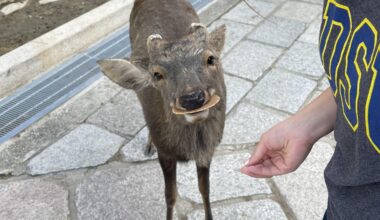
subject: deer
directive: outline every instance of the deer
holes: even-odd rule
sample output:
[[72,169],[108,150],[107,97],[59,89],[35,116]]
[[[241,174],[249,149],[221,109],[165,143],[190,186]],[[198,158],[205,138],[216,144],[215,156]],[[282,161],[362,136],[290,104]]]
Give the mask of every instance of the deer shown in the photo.
[[201,24],[198,16],[193,7],[185,0],[135,0],[130,16],[130,39],[132,52],[129,58],[121,59],[106,59],[98,61],[101,71],[113,82],[126,89],[131,89],[135,91],[141,104],[149,132],[149,139],[144,153],[150,155],[157,150],[158,161],[162,169],[165,186],[166,216],[168,220],[173,218],[173,208],[177,198],[176,171],[177,162],[195,161],[198,179],[198,187],[202,197],[205,215],[205,219],[212,220],[212,214],[210,200],[210,166],[215,149],[221,141],[225,122],[226,100],[226,91],[221,60],[221,54],[224,46],[226,29],[225,24],[209,32],[205,25]]

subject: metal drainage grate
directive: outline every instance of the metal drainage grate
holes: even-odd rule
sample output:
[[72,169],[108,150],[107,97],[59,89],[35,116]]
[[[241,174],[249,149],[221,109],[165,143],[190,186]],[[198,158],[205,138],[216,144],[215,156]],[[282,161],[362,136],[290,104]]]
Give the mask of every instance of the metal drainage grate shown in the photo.
[[[131,51],[130,47],[128,27],[122,27],[103,40],[97,43],[86,51],[71,58],[67,61],[44,74],[44,76],[20,89],[8,97],[0,101],[0,144],[14,136],[65,102],[100,78],[102,75],[96,63],[97,60],[107,58],[122,58],[128,56]],[[189,0],[197,11],[209,3],[213,0]]]
[[49,76],[32,83],[28,90],[20,91],[18,95],[7,98],[0,103],[0,143],[12,137],[60,105],[95,81],[100,78],[100,71],[96,65],[94,60],[90,59],[86,56],[83,55],[73,62],[68,62],[64,67],[52,72],[48,74]]

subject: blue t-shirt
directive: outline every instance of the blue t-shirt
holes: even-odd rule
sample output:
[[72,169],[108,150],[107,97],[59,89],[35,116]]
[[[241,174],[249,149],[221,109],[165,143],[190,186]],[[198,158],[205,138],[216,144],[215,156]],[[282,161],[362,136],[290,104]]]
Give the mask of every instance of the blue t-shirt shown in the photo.
[[340,219],[344,220],[351,219],[380,219],[380,77],[378,71],[380,71],[380,42],[379,38],[380,26],[380,0],[325,0],[323,17],[320,35],[320,51],[322,62],[329,79],[331,87],[335,96],[338,109],[335,131],[336,147],[334,154],[325,171],[325,178],[329,194],[327,214],[327,218],[333,220]]

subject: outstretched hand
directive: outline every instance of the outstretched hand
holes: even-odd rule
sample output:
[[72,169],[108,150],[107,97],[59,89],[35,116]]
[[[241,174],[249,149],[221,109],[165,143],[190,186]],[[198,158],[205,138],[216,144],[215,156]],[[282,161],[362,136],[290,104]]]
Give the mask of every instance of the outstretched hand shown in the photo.
[[335,125],[337,109],[336,103],[331,89],[326,89],[320,96],[302,110],[286,120],[276,125],[263,134],[260,141],[251,157],[245,166],[241,168],[241,172],[247,175],[254,177],[265,178],[288,173],[297,169],[305,159],[309,153],[313,145],[318,139],[332,131]]
[[265,178],[288,173],[296,170],[305,159],[310,151],[313,143],[307,140],[306,136],[302,136],[302,132],[294,130],[295,125],[288,121],[285,121],[272,128],[263,135],[254,153],[243,168],[241,168],[241,172],[252,177]]

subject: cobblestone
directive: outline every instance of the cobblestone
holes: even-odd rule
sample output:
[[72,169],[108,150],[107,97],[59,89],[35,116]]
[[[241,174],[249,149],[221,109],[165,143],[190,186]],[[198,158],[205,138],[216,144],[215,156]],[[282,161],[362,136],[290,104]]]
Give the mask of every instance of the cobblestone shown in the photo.
[[254,11],[244,2],[239,3],[239,4],[230,11],[223,16],[221,17],[224,19],[235,21],[242,23],[244,23],[254,25],[261,21],[262,17],[261,16],[265,17],[269,15],[273,10],[276,6],[272,3],[264,2],[265,1],[252,0],[248,0],[248,3],[253,7],[254,7],[258,14]]
[[305,101],[309,94],[314,90],[317,85],[318,84],[314,81],[306,78],[289,72],[285,70],[276,69],[272,69],[247,96],[247,99],[281,110],[289,112],[294,113],[299,110],[299,109]]
[[133,139],[122,148],[121,152],[124,161],[133,162],[139,162],[154,159],[158,158],[156,153],[151,157],[144,155],[144,151],[148,142],[148,128],[144,127]]
[[34,179],[30,180],[25,180],[7,183],[0,183],[0,193],[1,197],[0,202],[0,219],[9,220],[32,219],[52,219],[61,220],[68,219],[69,215],[68,202],[68,191],[58,185],[38,179]]
[[327,80],[327,75],[325,76],[321,79],[320,84],[318,87],[318,89],[323,91],[327,89],[328,87],[329,89],[329,84],[330,86],[328,79]]
[[97,125],[106,129],[112,132],[117,133],[123,136],[134,135],[145,125],[145,121],[143,115],[141,106],[136,95],[134,91],[130,90],[125,90],[119,94],[110,102],[105,105],[89,118],[87,122]]
[[[217,207],[213,209],[213,218],[220,220],[229,220],[233,219],[246,220],[256,219],[265,220],[274,220],[272,219],[281,220],[285,220],[287,219],[279,204],[270,200],[261,200],[257,201],[251,201],[238,203],[230,205],[226,205],[222,207]],[[188,218],[190,220],[194,220],[203,219],[204,215],[203,211],[197,210],[189,215]]]
[[[245,161],[249,158],[249,154],[245,153],[241,153],[239,154],[234,154],[223,156],[218,156],[213,159],[210,171],[210,201],[213,202],[233,198],[262,194],[269,194],[272,192],[264,179],[253,179],[240,173],[239,169],[243,166]],[[203,203],[198,189],[198,185],[196,167],[195,162],[190,162],[192,163],[180,164],[178,168],[178,191],[180,196],[187,198],[197,203]]]
[[95,126],[83,124],[74,130],[54,144],[47,148],[39,154],[30,160],[27,166],[27,173],[34,175],[80,168],[99,165],[104,163],[116,153],[124,140],[124,139],[114,134],[108,132]]
[[307,43],[314,44],[318,44],[319,42],[319,34],[321,23],[321,18],[320,20],[321,15],[316,17],[318,18],[314,20],[307,29],[301,36],[299,39],[301,41]]
[[217,27],[223,24],[227,25],[226,26],[226,40],[223,51],[223,55],[224,55],[235,45],[241,40],[245,37],[244,36],[253,30],[254,26],[237,22],[223,19],[220,19],[216,21],[209,27],[209,30],[212,30]]
[[278,176],[273,178],[281,193],[296,215],[297,219],[308,219],[313,220],[322,219],[327,205],[327,191],[323,177],[323,170],[332,156],[333,150],[329,144],[322,142],[318,142],[313,148],[310,154],[297,171],[286,175]]
[[296,42],[285,54],[279,61],[276,65],[276,67],[284,68],[290,70],[312,77],[314,79],[319,79],[323,75],[324,71],[321,64],[318,47],[316,44],[312,44],[300,42]]
[[283,117],[279,115],[270,112],[257,107],[248,102],[248,100],[244,100],[235,110],[231,112],[226,121],[224,136],[222,142],[222,149],[224,144],[225,148],[230,145],[234,145],[248,143],[255,143],[259,141],[261,134],[275,124],[283,119]]
[[223,64],[226,72],[248,79],[253,80],[253,81],[257,79],[263,75],[264,71],[268,69],[272,65],[276,59],[281,53],[283,50],[279,48],[261,44],[256,42],[246,41],[242,41],[234,48],[231,51],[225,58]]
[[303,2],[290,1],[286,1],[284,5],[278,10],[276,11],[275,16],[302,21],[308,23],[310,23],[317,15],[321,13],[323,7]]
[[302,22],[288,19],[284,18],[272,17],[265,21],[256,28],[253,33],[248,36],[249,39],[255,40],[273,45],[285,47],[289,47],[298,37],[304,30],[306,25]]
[[247,94],[248,92],[252,87],[252,83],[242,79],[233,76],[225,75],[225,79],[227,91],[227,108],[226,110],[228,114],[234,106],[241,100],[243,96]]
[[164,219],[166,211],[164,192],[164,185],[162,173],[158,163],[128,167],[120,166],[117,167],[113,166],[107,169],[98,171],[82,181],[76,190],[76,196],[75,201],[78,211],[78,218],[82,220],[105,219],[129,219],[132,215],[135,220],[154,219]]

